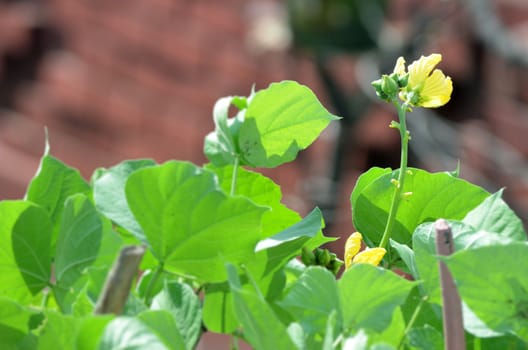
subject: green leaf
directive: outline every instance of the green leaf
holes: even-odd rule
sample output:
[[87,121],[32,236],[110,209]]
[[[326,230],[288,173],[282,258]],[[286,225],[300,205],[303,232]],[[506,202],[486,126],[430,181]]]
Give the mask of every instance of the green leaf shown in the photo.
[[34,295],[38,294],[49,282],[51,265],[50,246],[52,227],[47,213],[41,208],[31,203],[24,201],[1,201],[0,207],[0,296],[5,296],[25,304],[30,303]]
[[390,238],[390,243],[391,247],[395,249],[404,262],[411,273],[415,280],[419,279],[418,271],[416,265],[415,259],[415,255],[414,251],[405,244],[401,244],[391,239]]
[[186,284],[175,282],[167,282],[161,292],[154,297],[151,306],[151,310],[166,310],[174,319],[179,331],[183,338],[186,349],[193,349],[201,332],[201,313],[200,300],[191,287]]
[[[448,267],[457,285],[462,299],[471,309],[489,328],[502,333],[514,333],[528,343],[528,281],[526,277],[528,273],[528,245],[525,242],[488,246],[457,252],[451,256],[441,257]],[[474,273],[476,268],[486,273]]]
[[376,180],[384,175],[392,173],[392,169],[386,168],[372,167],[367,171],[359,176],[357,181],[351,194],[350,200],[352,204],[353,209],[358,198],[365,188],[371,184]]
[[148,310],[139,314],[138,318],[153,331],[154,331],[158,338],[164,342],[167,348],[176,350],[191,349],[194,347],[187,346],[184,337],[180,334],[179,330],[182,327],[176,322],[178,322],[170,312],[166,310]]
[[502,199],[503,190],[501,190],[487,198],[478,206],[467,214],[463,221],[465,223],[474,227],[476,231],[480,230],[498,233],[503,237],[507,237],[516,240],[526,240],[527,234],[523,227],[523,224],[521,220],[509,207]]
[[413,349],[420,350],[444,350],[444,343],[442,335],[437,329],[427,324],[421,327],[412,328],[408,333],[406,337],[406,341],[407,345]]
[[104,330],[107,325],[114,319],[115,315],[91,315],[91,316],[83,318],[78,328],[77,334],[75,340],[75,350],[93,350],[98,349],[99,343]]
[[8,346],[13,346],[20,342],[25,337],[29,331],[28,326],[30,318],[34,313],[12,300],[0,296],[0,345],[7,347]]
[[[423,281],[421,288],[423,288],[423,293],[428,296],[428,300],[433,303],[441,304],[441,292],[440,287],[438,261],[436,257],[436,236],[433,222],[420,225],[413,234],[413,245],[417,270],[417,277]],[[501,244],[514,241],[510,238],[496,233],[484,231],[475,231],[475,228],[463,222],[458,221],[448,220],[452,232],[455,252],[468,249],[474,249],[483,246]]]
[[162,262],[168,271],[187,274],[208,282],[222,281],[226,279],[225,262],[239,263],[247,261],[254,255],[254,249],[261,236],[261,217],[267,209],[256,205],[247,199],[240,197],[228,197],[216,185],[214,174],[190,163],[172,161],[161,165],[138,170],[129,177],[126,187],[127,200],[132,211],[143,229],[155,257]]
[[136,349],[139,350],[143,349],[156,350],[170,350],[171,348],[165,344],[163,340],[155,333],[157,332],[153,330],[143,322],[136,318],[128,317],[118,317],[111,321],[106,327],[101,338],[101,341],[99,345],[99,350],[131,349],[130,350]]
[[286,295],[278,304],[293,316],[295,320],[301,324],[305,332],[308,336],[323,335],[326,328],[328,316],[333,312],[337,312],[336,317],[334,333],[341,328],[342,318],[337,285],[334,275],[325,268],[315,267],[309,267],[291,287]]
[[64,207],[64,203],[69,196],[78,193],[82,193],[88,196],[91,196],[91,189],[89,185],[81,176],[78,170],[67,166],[59,160],[47,154],[42,157],[39,169],[35,177],[31,181],[27,190],[26,199],[42,206],[48,212],[53,224],[53,231],[51,248],[54,253],[55,243],[58,235],[62,214]]
[[101,244],[103,229],[100,217],[94,206],[88,198],[82,194],[77,194],[69,197],[66,201],[57,243],[57,248],[55,264],[55,272],[57,281],[57,285],[55,289],[57,301],[64,310],[68,310],[69,306],[65,304],[65,295],[83,274],[85,269],[93,264],[98,255]]
[[[411,196],[401,202],[396,217],[396,221],[391,238],[400,243],[410,243],[411,235],[419,224],[428,221],[434,221],[439,218],[458,220],[462,219],[467,213],[483,201],[489,195],[485,190],[466,181],[452,176],[446,173],[429,173],[423,170],[413,168],[406,178],[402,192],[412,192]],[[353,195],[353,220],[355,228],[374,243],[380,242],[386,224],[391,203],[395,188],[390,179],[397,178],[398,169],[379,177],[364,187],[360,193]]]
[[40,331],[39,337],[38,348],[40,350],[67,349],[75,349],[75,344],[76,336],[81,320],[68,315],[64,315],[54,311],[45,311],[46,319],[43,327]]
[[306,245],[309,249],[313,249],[325,243],[335,240],[334,238],[324,237],[320,231],[324,226],[322,214],[318,208],[316,208],[299,222],[269,238],[263,240],[258,243],[256,247],[256,257],[247,264],[253,275],[262,276],[278,270],[294,257],[300,254],[302,247]]
[[[281,231],[300,221],[301,217],[298,213],[290,209],[281,203],[282,195],[280,187],[272,180],[259,173],[246,170],[238,166],[237,173],[235,194],[249,199],[258,205],[270,207],[268,208],[272,209],[264,213],[262,220],[263,236],[268,237]],[[218,178],[219,184],[226,194],[230,194],[233,170],[233,166],[216,167],[208,164],[205,168],[214,172]]]
[[284,81],[280,83],[273,83],[266,89],[258,91],[250,100],[245,115],[245,119],[240,127],[238,143],[243,163],[255,167],[275,167],[281,164],[294,160],[298,152],[306,148],[313,142],[332,120],[338,119],[324,108],[310,89],[293,81]]
[[233,296],[226,281],[221,283],[209,283],[205,285],[205,294],[203,308],[202,312],[203,316],[203,321],[207,329],[212,332],[229,334],[234,332],[237,328],[239,324],[235,314],[234,307]]
[[344,327],[356,329],[365,328],[374,330],[379,332],[384,330],[390,323],[395,308],[404,303],[407,296],[416,283],[404,279],[389,270],[384,269],[367,264],[356,264],[344,273],[338,283],[343,316]]
[[125,184],[129,176],[136,170],[155,165],[154,160],[144,159],[132,160],[125,161],[107,170],[105,170],[98,176],[93,185],[93,194],[97,209],[110,219],[115,223],[132,233],[139,241],[144,242],[146,241],[143,231],[130,210],[126,199],[125,190]]
[[219,99],[215,104],[213,111],[213,117],[215,125],[215,131],[208,134],[206,137],[204,145],[204,153],[212,163],[218,166],[221,166],[229,164],[234,164],[235,157],[239,154],[236,144],[234,133],[229,127],[237,120],[228,118],[229,109],[232,104],[237,105],[238,108],[245,107],[240,104],[240,100],[234,100],[235,98],[231,96]]
[[244,330],[244,336],[254,348],[259,349],[291,350],[297,348],[292,341],[287,332],[285,325],[280,322],[270,306],[261,295],[259,290],[250,290],[242,288],[235,266],[228,264],[227,269],[229,285],[233,295],[235,313]]

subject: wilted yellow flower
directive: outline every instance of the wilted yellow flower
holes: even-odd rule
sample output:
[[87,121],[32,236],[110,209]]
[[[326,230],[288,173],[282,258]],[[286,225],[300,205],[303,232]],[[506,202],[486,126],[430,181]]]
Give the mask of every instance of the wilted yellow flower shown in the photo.
[[[451,78],[445,76],[441,70],[433,68],[442,60],[441,54],[432,54],[428,56],[423,56],[408,66],[408,82],[400,94],[401,99],[408,102],[413,106],[418,106],[430,108],[439,107],[447,103],[450,99],[453,88]],[[397,61],[394,71],[398,76],[402,76],[406,74],[405,69],[405,61],[401,56]]]
[[345,244],[345,254],[344,258],[345,264],[346,269],[347,269],[352,265],[352,261],[354,257],[360,251],[361,247],[362,237],[361,233],[357,232],[355,232],[351,235],[350,235]]
[[351,235],[350,235],[345,244],[345,268],[348,269],[354,264],[361,263],[367,263],[376,266],[380,263],[386,252],[385,248],[368,248],[360,252],[362,241],[362,236],[359,232],[355,232]]
[[353,258],[352,263],[353,264],[361,263],[365,263],[370,264],[376,266],[380,263],[386,253],[386,249],[379,247],[373,248],[368,248],[358,254]]

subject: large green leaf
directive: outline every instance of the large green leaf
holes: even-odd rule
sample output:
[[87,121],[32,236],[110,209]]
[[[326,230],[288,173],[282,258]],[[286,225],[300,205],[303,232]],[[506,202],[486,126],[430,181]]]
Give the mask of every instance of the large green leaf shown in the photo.
[[[298,213],[290,209],[281,203],[282,195],[280,187],[272,180],[259,173],[246,170],[242,167],[238,167],[237,171],[235,191],[235,195],[244,196],[259,205],[266,206],[272,209],[263,214],[262,222],[263,236],[268,237],[281,231],[289,227],[301,219]],[[219,181],[220,186],[226,193],[230,193],[233,171],[233,166],[216,167],[208,164],[205,168],[215,172]]]
[[[423,170],[412,168],[406,178],[402,192],[412,192],[411,196],[400,202],[393,231],[391,238],[401,243],[409,243],[413,232],[418,225],[427,221],[433,221],[439,218],[459,220],[486,198],[488,194],[485,190],[466,181],[446,173],[430,173]],[[385,227],[395,187],[391,180],[397,177],[398,169],[390,173],[380,176],[362,188],[361,193],[354,193],[352,198],[356,200],[352,202],[354,227],[370,240],[376,243],[380,241]],[[383,171],[376,171],[376,175],[383,173]]]
[[342,321],[341,310],[337,285],[334,275],[326,269],[321,267],[310,267],[305,271],[295,283],[291,286],[286,295],[278,304],[281,306],[294,317],[295,321],[301,324],[306,335],[311,336],[319,335],[321,338],[326,330],[327,321],[328,317],[332,312],[336,312],[336,319],[334,333],[341,328]]
[[259,292],[258,290],[243,289],[235,266],[228,264],[227,267],[229,284],[233,295],[235,313],[244,331],[244,338],[248,340],[256,349],[263,349],[288,350],[297,349],[289,336],[285,325],[280,322],[270,306]]
[[526,277],[528,273],[528,244],[524,241],[505,244],[497,244],[458,252],[450,256],[442,257],[452,274],[462,299],[481,320],[490,328],[498,332],[515,334],[528,343],[528,281]]
[[40,292],[49,282],[51,265],[50,250],[52,227],[49,217],[43,209],[29,202],[23,201],[1,201],[0,207],[0,296],[6,296],[25,304],[29,303],[33,296]]
[[392,173],[392,168],[385,168],[373,167],[360,175],[355,185],[350,197],[351,204],[353,209],[357,200],[357,199],[364,189],[371,184],[376,180],[382,176],[388,174]]
[[267,208],[258,206],[246,198],[240,197],[229,197],[217,187],[214,174],[190,163],[171,161],[162,165],[141,169],[130,175],[126,185],[126,194],[129,205],[146,236],[155,257],[170,271],[192,275],[202,280],[212,282],[226,280],[226,274],[224,266],[225,262],[239,263],[247,261],[254,255],[254,249],[261,236],[261,218]]
[[91,265],[97,259],[101,244],[103,231],[103,225],[98,213],[94,206],[88,198],[82,194],[78,194],[70,196],[66,201],[56,247],[55,271],[57,282],[55,289],[57,300],[64,310],[68,309],[64,303],[65,294],[69,292],[71,288],[83,274],[85,269]]
[[175,350],[191,349],[194,347],[189,347],[186,343],[184,338],[179,331],[182,327],[170,312],[167,310],[159,309],[161,310],[146,310],[138,315],[138,319],[142,321],[152,331],[157,335],[159,339],[163,341],[168,348]]
[[186,284],[175,282],[167,282],[161,292],[154,297],[151,306],[151,310],[166,310],[172,316],[185,344],[185,348],[189,350],[193,349],[201,332],[201,309],[200,300],[191,287]]
[[[160,337],[155,330],[151,329],[147,324],[136,318],[122,316],[114,319],[105,327],[99,346],[98,350],[114,350],[118,349],[137,350],[147,349],[152,350],[172,350]],[[171,318],[167,316],[166,320],[170,322]]]
[[49,214],[53,223],[52,248],[52,253],[57,238],[61,220],[62,213],[64,208],[64,203],[69,196],[78,193],[82,193],[88,196],[91,196],[91,189],[89,185],[81,176],[78,170],[68,166],[59,160],[49,155],[46,149],[46,154],[42,157],[39,169],[36,175],[31,181],[28,187],[26,195],[26,199],[38,204],[42,206]]
[[[421,285],[424,294],[428,296],[428,300],[433,303],[441,304],[441,294],[439,278],[439,272],[436,249],[436,236],[434,228],[434,223],[430,222],[418,226],[413,235],[413,245],[417,270],[414,277],[423,281]],[[501,226],[503,230],[499,232],[478,231],[475,227],[460,221],[448,220],[452,232],[455,252],[467,249],[474,249],[483,246],[500,244],[513,241],[513,237],[520,241],[525,241],[527,236],[515,235],[511,234],[510,226],[508,224]],[[478,217],[473,215],[473,222],[478,222]],[[481,205],[486,206],[487,200]],[[475,213],[481,209],[475,209]],[[470,320],[469,316],[464,320]],[[486,220],[483,216],[481,220]],[[502,229],[497,226],[496,229]]]
[[356,329],[365,328],[377,331],[382,331],[390,324],[392,316],[396,307],[403,304],[412,288],[416,285],[416,282],[412,282],[402,278],[391,271],[387,270],[367,264],[356,264],[346,271],[338,282],[339,291],[342,309],[344,327]]
[[275,167],[281,164],[294,160],[298,152],[308,147],[319,135],[324,128],[333,120],[338,119],[324,108],[310,89],[293,81],[284,81],[280,83],[273,83],[266,89],[259,91],[249,99],[244,121],[240,127],[238,138],[238,143],[243,163],[255,167]]
[[109,169],[105,170],[94,180],[93,188],[93,194],[97,209],[110,219],[115,223],[124,228],[134,235],[140,241],[145,242],[146,240],[143,231],[130,210],[126,199],[125,190],[125,184],[130,174],[139,169],[155,165],[156,164],[153,160],[145,159],[139,160],[131,160],[125,161]]
[[29,331],[28,327],[30,318],[34,313],[12,300],[0,296],[0,346],[5,349],[9,346],[13,346],[20,342],[26,335]]
[[[333,239],[322,236],[321,230],[323,223],[321,211],[316,208],[300,222],[273,236],[260,241],[256,248],[256,253],[253,259],[246,263],[246,267],[256,281],[262,293],[269,301],[280,295],[285,283],[285,277],[282,268],[292,259],[299,254],[304,245],[311,249]],[[204,321],[208,329],[216,332],[229,333],[235,330],[238,325],[233,310],[233,298],[226,283],[206,284],[203,314]]]
[[476,232],[480,230],[490,232],[494,232],[499,234],[503,237],[511,238],[517,240],[526,240],[527,236],[526,231],[524,230],[522,221],[509,207],[502,198],[503,190],[501,190],[485,199],[481,204],[471,211],[464,217],[463,222],[470,225],[475,228]]

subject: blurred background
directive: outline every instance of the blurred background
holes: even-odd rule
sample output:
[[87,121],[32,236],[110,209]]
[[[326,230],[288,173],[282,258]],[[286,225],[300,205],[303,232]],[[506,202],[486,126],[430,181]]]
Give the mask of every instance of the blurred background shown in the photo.
[[[44,150],[44,126],[48,128],[52,154],[80,171],[88,180],[96,167],[108,167],[128,158],[180,159],[202,164],[207,161],[202,152],[204,136],[213,129],[212,108],[218,98],[230,95],[248,95],[254,83],[258,90],[277,80],[292,79],[311,87],[329,110],[344,118],[331,124],[320,139],[293,163],[263,171],[283,187],[285,203],[305,214],[316,205],[324,209],[328,236],[346,236],[352,232],[349,197],[358,175],[372,166],[399,167],[399,135],[387,126],[395,117],[393,109],[377,101],[369,82],[392,70],[397,56],[404,56],[408,62],[436,51],[444,56],[440,68],[454,79],[454,93],[448,106],[433,110],[416,109],[408,118],[412,135],[410,164],[433,171],[455,170],[460,159],[461,177],[493,191],[506,186],[505,198],[526,223],[528,216],[528,4],[526,0],[223,0],[0,0],[0,199],[22,198]],[[341,242],[333,249],[341,254]]]
[[461,176],[494,192],[505,185],[507,200],[525,221],[528,217],[528,2],[521,0],[292,0],[286,1],[258,0],[107,0],[0,0],[0,200],[23,197],[27,184],[36,171],[44,148],[44,126],[48,128],[52,154],[80,171],[88,180],[96,167],[108,167],[128,158],[150,157],[160,162],[170,159],[189,160],[201,165],[207,161],[203,154],[203,137],[214,128],[211,111],[216,99],[229,95],[248,95],[253,84],[260,90],[272,82],[291,78],[309,86],[332,112],[344,118],[332,124],[318,141],[291,164],[263,171],[283,187],[285,203],[305,214],[317,204],[325,211],[328,234],[337,236],[351,233],[349,196],[358,175],[372,166],[399,167],[399,135],[387,127],[395,115],[391,107],[377,102],[369,82],[392,70],[396,58],[402,54],[409,63],[423,54],[443,53],[441,68],[455,81],[451,103],[436,110],[415,109],[408,119],[412,136],[410,164],[434,171],[454,170],[461,161]]

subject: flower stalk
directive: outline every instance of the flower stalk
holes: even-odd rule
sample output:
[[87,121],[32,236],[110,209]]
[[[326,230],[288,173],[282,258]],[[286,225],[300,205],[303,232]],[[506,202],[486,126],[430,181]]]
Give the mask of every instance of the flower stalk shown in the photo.
[[397,180],[393,182],[395,186],[395,191],[392,200],[387,221],[383,235],[379,245],[380,248],[385,248],[390,238],[394,226],[399,205],[403,197],[403,189],[407,172],[408,150],[408,144],[410,136],[406,126],[406,112],[409,108],[406,103],[401,104],[395,100],[394,104],[398,111],[399,124],[395,127],[400,130],[401,147],[400,169]]

